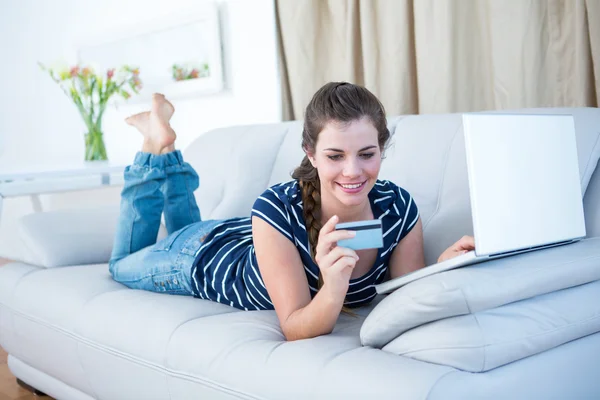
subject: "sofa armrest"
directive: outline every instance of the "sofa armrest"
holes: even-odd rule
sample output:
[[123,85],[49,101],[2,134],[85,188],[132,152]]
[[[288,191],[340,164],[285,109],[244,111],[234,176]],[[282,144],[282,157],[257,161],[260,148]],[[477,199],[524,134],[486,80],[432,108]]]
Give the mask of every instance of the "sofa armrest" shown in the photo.
[[[47,268],[74,265],[105,263],[109,261],[112,250],[114,237],[119,214],[119,206],[108,206],[98,208],[67,210],[35,213],[22,217],[19,221],[19,234],[28,252],[27,257],[28,262]],[[164,225],[159,231],[159,238],[165,236]]]

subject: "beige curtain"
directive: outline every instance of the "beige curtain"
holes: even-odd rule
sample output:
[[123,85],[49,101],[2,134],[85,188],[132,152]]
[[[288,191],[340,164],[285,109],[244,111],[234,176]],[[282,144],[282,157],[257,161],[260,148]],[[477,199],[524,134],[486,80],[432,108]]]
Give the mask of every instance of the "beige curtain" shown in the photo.
[[366,86],[381,99],[389,115],[424,113],[436,113],[553,106],[597,106],[600,92],[600,0],[276,0],[285,119],[301,119],[303,111],[314,92],[325,82],[345,80]]

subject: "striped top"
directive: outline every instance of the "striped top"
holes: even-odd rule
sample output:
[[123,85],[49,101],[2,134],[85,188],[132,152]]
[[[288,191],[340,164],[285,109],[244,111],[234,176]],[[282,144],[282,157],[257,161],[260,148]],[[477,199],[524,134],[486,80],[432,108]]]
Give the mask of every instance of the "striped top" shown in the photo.
[[[207,236],[192,268],[192,286],[196,297],[215,301],[245,310],[255,310],[274,309],[258,268],[252,237],[251,217],[227,219],[214,228]],[[415,225],[419,216],[418,208],[409,193],[391,182],[378,180],[368,195],[374,217],[382,220],[384,246],[378,250],[377,258],[371,269],[363,276],[350,280],[349,287],[344,305],[348,307],[356,307],[368,304],[376,296],[375,285],[384,281],[392,252],[399,242]],[[255,201],[251,214],[267,222],[295,245],[301,257],[312,297],[317,294],[319,268],[310,255],[310,247],[303,216],[301,191],[297,180],[271,186]]]

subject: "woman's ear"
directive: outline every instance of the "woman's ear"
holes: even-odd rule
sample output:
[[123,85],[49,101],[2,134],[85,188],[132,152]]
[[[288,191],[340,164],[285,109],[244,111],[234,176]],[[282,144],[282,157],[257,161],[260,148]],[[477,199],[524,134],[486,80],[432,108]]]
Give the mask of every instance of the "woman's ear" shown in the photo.
[[305,148],[303,149],[307,157],[314,168],[316,168],[316,160],[314,156],[314,153],[311,152]]

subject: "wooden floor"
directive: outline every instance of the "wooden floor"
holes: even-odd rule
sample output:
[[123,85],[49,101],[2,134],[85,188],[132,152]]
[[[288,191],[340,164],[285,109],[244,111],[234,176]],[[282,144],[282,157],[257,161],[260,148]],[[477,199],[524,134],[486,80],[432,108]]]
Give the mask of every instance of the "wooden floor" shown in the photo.
[[[42,397],[37,396],[30,392],[22,388],[17,384],[16,379],[11,373],[7,365],[7,353],[0,346],[0,400],[27,400],[38,399],[51,400],[51,398],[46,396]],[[0,259],[0,268],[9,261],[1,258]]]

